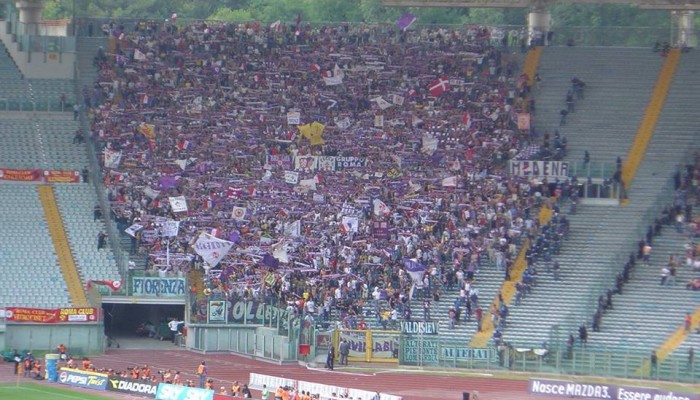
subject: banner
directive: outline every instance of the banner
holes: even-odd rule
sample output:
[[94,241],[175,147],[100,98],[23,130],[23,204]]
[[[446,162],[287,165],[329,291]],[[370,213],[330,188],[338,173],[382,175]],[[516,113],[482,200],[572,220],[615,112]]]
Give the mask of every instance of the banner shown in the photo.
[[158,386],[156,393],[156,398],[159,400],[213,400],[214,390],[195,388],[170,384],[160,383]]
[[567,178],[569,174],[569,163],[562,161],[535,161],[525,160],[521,161],[511,160],[509,167],[510,174],[514,176],[549,178]]
[[203,258],[206,263],[213,267],[215,267],[228,253],[233,246],[233,242],[231,242],[217,238],[209,234],[202,232],[194,244],[194,251]]
[[377,359],[382,359],[386,360],[395,359],[395,355],[398,355],[399,341],[399,335],[394,333],[384,333],[371,331],[371,352],[370,356],[373,361],[377,361]]
[[226,302],[221,300],[210,300],[208,307],[208,321],[210,322],[214,321],[215,322],[221,322],[225,321],[226,313]]
[[313,170],[317,169],[318,163],[317,165],[318,160],[318,156],[295,156],[295,170]]
[[367,165],[366,161],[366,157],[343,157],[339,156],[335,158],[335,169],[342,170],[348,168],[365,168]]
[[319,156],[318,158],[317,165],[319,170],[324,171],[332,171],[336,169],[336,163],[337,157],[329,156]]
[[400,332],[403,334],[435,335],[437,335],[439,326],[438,322],[434,321],[400,321]]
[[70,308],[48,309],[29,308],[17,307],[6,307],[5,316],[6,320],[10,322],[50,323],[66,323],[89,322],[96,322],[98,318],[98,313],[96,308]]
[[52,183],[79,183],[81,179],[79,171],[59,170],[44,170],[44,181]]
[[583,383],[567,381],[561,381],[546,379],[539,379],[531,378],[529,381],[529,392],[533,394],[544,395],[550,395],[560,397],[596,399],[629,400],[663,399],[684,400],[700,400],[700,394],[677,392],[654,388],[648,388],[602,384]]
[[277,166],[282,167],[285,169],[291,169],[293,164],[291,156],[287,155],[281,155],[267,155],[266,160],[266,164],[270,166]]
[[299,180],[299,173],[294,171],[284,171],[284,175],[285,183],[293,184],[297,184]]
[[232,218],[238,221],[240,221],[244,219],[247,211],[248,210],[244,207],[234,206],[232,212]]
[[180,221],[172,220],[167,220],[162,223],[162,236],[167,237],[175,237],[178,235],[179,229]]
[[143,229],[144,227],[143,225],[137,224],[133,224],[124,230],[125,233],[132,237],[135,237],[137,232]]
[[58,377],[58,382],[62,384],[98,390],[106,390],[108,375],[100,373],[84,371],[75,369],[61,368]]
[[179,196],[175,197],[170,197],[168,198],[171,206],[172,211],[176,213],[179,212],[187,212],[188,208],[185,196]]
[[110,375],[108,379],[106,390],[110,391],[151,398],[155,398],[158,386],[158,384],[145,380],[140,380],[125,378],[115,375]]
[[300,123],[300,112],[296,111],[291,111],[287,113],[287,124],[290,125],[299,125]]
[[108,287],[111,291],[116,292],[120,291],[123,287],[122,280],[89,280],[86,286],[89,290],[93,285],[98,286],[104,286]]
[[[314,394],[319,394],[323,398],[338,398],[338,396],[348,396],[353,399],[368,400],[374,400],[377,393],[364,390],[324,384],[299,380],[299,381],[287,378],[254,373],[250,373],[248,384],[250,389],[261,390],[264,384],[272,393],[277,387],[287,387],[294,388],[298,391],[305,391]],[[402,400],[403,397],[384,393],[380,393],[380,400]]]
[[234,323],[262,324],[271,319],[280,318],[284,321],[288,320],[289,314],[288,310],[270,306],[265,306],[265,304],[256,300],[246,301],[240,300],[233,303],[229,311],[229,322]]
[[110,148],[105,148],[103,152],[103,158],[104,167],[110,169],[118,169],[122,158],[122,152],[114,150]]
[[184,278],[167,278],[145,277],[132,277],[132,290],[133,296],[146,297],[170,297],[185,296],[187,292]]
[[16,169],[0,168],[0,180],[19,181],[42,181],[42,170],[38,169]]
[[274,393],[274,390],[279,387],[296,387],[297,385],[296,381],[292,379],[288,378],[279,377],[260,374],[255,373],[251,373],[248,382],[249,384],[249,388],[260,390],[262,389],[264,384],[268,389],[268,390]]

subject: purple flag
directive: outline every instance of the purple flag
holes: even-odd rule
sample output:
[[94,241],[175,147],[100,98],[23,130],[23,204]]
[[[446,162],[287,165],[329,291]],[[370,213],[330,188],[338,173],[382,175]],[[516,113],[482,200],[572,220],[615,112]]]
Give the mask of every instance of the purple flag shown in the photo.
[[265,254],[262,260],[263,264],[273,268],[278,268],[279,266],[279,260],[278,260],[270,254]]
[[239,242],[241,238],[239,232],[237,231],[233,231],[229,236],[228,240],[234,243],[238,243]]
[[414,15],[410,13],[406,13],[401,16],[396,22],[397,26],[402,30],[404,31],[408,29],[416,20],[416,18]]
[[176,178],[172,176],[164,176],[160,177],[159,182],[160,189],[167,189],[174,188],[176,185]]

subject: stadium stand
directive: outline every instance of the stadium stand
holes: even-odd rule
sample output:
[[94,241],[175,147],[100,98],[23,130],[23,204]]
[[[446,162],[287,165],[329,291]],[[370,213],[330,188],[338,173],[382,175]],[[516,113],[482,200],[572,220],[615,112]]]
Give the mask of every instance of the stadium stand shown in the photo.
[[3,182],[0,186],[0,201],[2,205],[0,212],[3,228],[0,233],[3,237],[0,254],[2,260],[3,276],[0,303],[4,305],[35,307],[50,307],[70,305],[66,284],[58,266],[58,262],[48,230],[43,208],[40,202],[35,185],[29,184]]

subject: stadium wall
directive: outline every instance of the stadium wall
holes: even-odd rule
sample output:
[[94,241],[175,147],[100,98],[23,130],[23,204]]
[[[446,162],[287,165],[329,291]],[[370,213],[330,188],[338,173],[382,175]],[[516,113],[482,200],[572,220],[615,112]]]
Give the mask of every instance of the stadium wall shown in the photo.
[[270,360],[278,362],[291,361],[296,362],[296,343],[290,343],[289,337],[279,335],[276,329],[271,328],[242,325],[238,326],[220,326],[208,324],[190,324],[188,328],[186,343],[188,349],[199,351],[206,353],[213,352],[229,352],[235,354],[247,356],[255,359]]
[[74,73],[76,57],[76,52],[28,52],[19,50],[17,44],[13,39],[12,35],[8,33],[7,21],[0,21],[0,38],[7,48],[11,56],[24,76],[29,79],[74,79]]
[[7,323],[5,332],[0,332],[0,349],[4,349],[53,350],[60,344],[64,344],[72,355],[86,355],[103,354],[105,345],[104,327],[102,323],[82,324],[25,324],[21,323],[15,324]]

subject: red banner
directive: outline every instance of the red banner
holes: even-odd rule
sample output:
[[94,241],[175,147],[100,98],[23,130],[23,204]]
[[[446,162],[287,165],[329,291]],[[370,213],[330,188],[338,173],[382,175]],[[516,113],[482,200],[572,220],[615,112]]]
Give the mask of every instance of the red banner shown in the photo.
[[45,309],[14,307],[7,307],[5,310],[5,316],[7,321],[14,322],[51,323],[66,323],[95,322],[98,320],[98,313],[97,308],[71,308]]
[[80,183],[80,175],[79,171],[61,170],[44,170],[44,178],[45,182],[56,183]]
[[16,169],[0,168],[0,180],[21,181],[42,181],[42,170],[38,169]]

